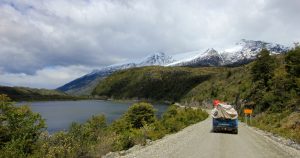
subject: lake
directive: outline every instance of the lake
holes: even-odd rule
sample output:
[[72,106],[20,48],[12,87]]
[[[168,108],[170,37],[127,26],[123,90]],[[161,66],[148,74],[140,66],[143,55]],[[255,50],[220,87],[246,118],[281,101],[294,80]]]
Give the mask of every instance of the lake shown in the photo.
[[[104,114],[106,118],[108,123],[110,123],[118,118],[127,111],[128,107],[134,103],[132,102],[117,102],[113,101],[93,100],[84,100],[80,101],[53,101],[33,102],[27,103],[25,102],[16,104],[21,105],[28,104],[34,112],[40,113],[45,120],[46,118],[47,129],[50,134],[54,132],[68,129],[72,122],[76,122],[83,123],[94,115],[100,114]],[[156,114],[159,118],[163,112],[167,110],[167,105],[158,104],[154,104],[154,108],[157,110]]]

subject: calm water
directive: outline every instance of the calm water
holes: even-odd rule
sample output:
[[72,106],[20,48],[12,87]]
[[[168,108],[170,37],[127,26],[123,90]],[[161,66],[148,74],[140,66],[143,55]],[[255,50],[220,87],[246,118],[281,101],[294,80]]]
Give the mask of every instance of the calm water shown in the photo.
[[[84,100],[82,101],[56,101],[36,102],[28,103],[32,110],[32,111],[40,113],[42,117],[46,119],[47,126],[48,126],[47,130],[51,133],[62,130],[67,130],[72,122],[76,122],[83,123],[93,115],[102,114],[106,116],[108,123],[110,123],[120,117],[123,113],[127,111],[128,107],[133,103],[115,102],[111,101],[91,100]],[[156,104],[154,106],[157,111],[157,116],[159,116],[167,109],[167,105],[160,105]],[[22,105],[27,103],[18,103],[18,105]]]

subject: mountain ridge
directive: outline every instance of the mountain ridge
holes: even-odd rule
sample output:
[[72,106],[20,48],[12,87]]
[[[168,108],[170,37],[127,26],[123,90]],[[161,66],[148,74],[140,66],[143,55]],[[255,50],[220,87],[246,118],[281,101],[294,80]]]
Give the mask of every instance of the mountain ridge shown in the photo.
[[64,92],[75,95],[90,95],[92,91],[96,85],[99,81],[117,71],[131,68],[149,66],[186,66],[191,67],[232,66],[237,66],[249,63],[255,59],[257,54],[264,48],[268,49],[272,54],[278,54],[286,52],[291,48],[279,44],[273,43],[269,43],[261,41],[248,40],[242,39],[233,46],[222,51],[218,51],[213,48],[208,49],[204,51],[197,51],[182,53],[170,56],[162,52],[155,53],[147,56],[139,60],[135,60],[118,64],[110,65],[94,71],[70,82],[56,89]]
[[4,94],[6,95],[14,101],[39,101],[58,100],[69,100],[80,99],[82,98],[72,96],[67,94],[66,93],[55,90],[43,89],[24,87],[19,87],[13,86],[15,87],[7,86],[1,86],[0,84],[0,94]]

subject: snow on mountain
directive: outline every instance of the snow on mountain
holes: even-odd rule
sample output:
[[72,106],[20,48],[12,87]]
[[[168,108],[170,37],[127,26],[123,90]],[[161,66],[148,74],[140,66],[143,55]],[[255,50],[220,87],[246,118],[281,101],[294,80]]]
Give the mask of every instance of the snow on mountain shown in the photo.
[[171,56],[168,56],[164,53],[160,53],[162,52],[158,53],[157,53],[150,55],[143,59],[138,63],[137,64],[138,67],[147,66],[158,65],[162,66],[168,64],[175,61],[174,60]]
[[183,54],[177,56],[181,56],[181,60],[178,60],[165,66],[217,66],[238,65],[245,64],[255,59],[258,53],[264,48],[265,48],[271,52],[271,54],[277,54],[285,52],[287,52],[290,48],[282,45],[260,41],[247,40],[243,39],[242,39],[233,46],[231,46],[227,48],[222,51],[218,51],[212,48],[207,50],[203,52],[200,51],[196,52],[191,52],[191,55],[187,55],[186,57],[182,57]]
[[270,51],[271,54],[277,54],[287,52],[290,48],[282,45],[260,41],[247,40],[243,39],[238,42],[237,42],[235,46],[226,49],[220,53],[224,61],[221,65],[226,65],[243,64],[250,61],[254,60],[259,52],[264,48],[265,48]]
[[172,56],[172,59],[175,61],[165,65],[166,66],[174,66],[179,64],[183,62],[187,62],[192,60],[196,58],[203,53],[204,52],[199,50],[195,51],[188,52],[177,54]]
[[[182,59],[166,65],[167,66],[218,66],[219,61],[222,60],[220,55],[215,49],[211,48],[212,49],[208,49],[205,51],[190,52],[190,54],[194,53],[198,53],[197,54],[193,54],[193,56],[188,56]],[[181,55],[175,55],[178,56],[183,56]]]
[[82,95],[82,93],[90,93],[96,85],[97,81],[104,78],[117,71],[136,67],[151,66],[158,65],[162,66],[170,63],[174,61],[171,56],[168,56],[164,53],[154,53],[142,59],[134,60],[123,63],[117,64],[112,65],[100,68],[99,70],[95,70],[90,73],[72,81],[58,88],[57,89],[65,92],[78,95]]
[[147,57],[140,59],[135,60],[131,60],[127,62],[116,64],[100,68],[99,70],[94,70],[89,74],[86,75],[93,75],[98,73],[102,73],[109,72],[111,73],[118,70],[122,70],[131,68],[135,67],[152,66],[156,65],[161,66],[168,64],[174,61],[171,56],[168,56],[164,53],[158,52],[160,53],[155,53],[147,56]]
[[247,40],[243,39],[234,45],[227,48],[221,51],[218,51],[212,48],[211,49],[194,51],[190,52],[177,54],[178,55],[169,56],[164,53],[155,53],[138,60],[134,60],[123,63],[116,64],[100,68],[99,70],[95,70],[88,74],[68,83],[63,86],[57,89],[68,93],[81,95],[84,94],[90,94],[97,84],[99,80],[104,78],[117,71],[136,67],[151,66],[155,65],[164,66],[188,66],[192,67],[203,66],[229,66],[240,65],[248,63],[254,60],[259,52],[264,48],[268,49],[272,54],[277,54],[287,52],[290,48],[282,45],[260,41]]

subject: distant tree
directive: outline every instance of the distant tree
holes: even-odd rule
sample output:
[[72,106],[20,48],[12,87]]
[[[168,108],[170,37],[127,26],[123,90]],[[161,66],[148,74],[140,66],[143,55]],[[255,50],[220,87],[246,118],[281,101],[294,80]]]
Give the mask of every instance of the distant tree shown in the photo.
[[1,156],[8,157],[25,157],[32,153],[36,143],[41,133],[45,128],[45,122],[39,114],[32,112],[28,106],[20,106],[18,107],[13,105],[10,99],[5,95],[0,95],[0,148]]
[[290,86],[288,86],[291,91],[291,89],[295,90],[298,95],[300,95],[300,46],[296,46],[296,47],[288,52],[285,58],[285,67],[288,74],[287,82],[288,81],[289,81],[288,84]]
[[300,77],[300,46],[296,46],[294,50],[289,51],[285,58],[286,64],[286,69],[287,71],[291,76]]
[[258,54],[257,59],[254,64],[251,70],[252,76],[253,82],[262,81],[265,87],[268,87],[268,81],[274,76],[274,72],[276,64],[275,59],[274,57],[270,56],[270,52],[266,49],[262,49],[260,53]]

